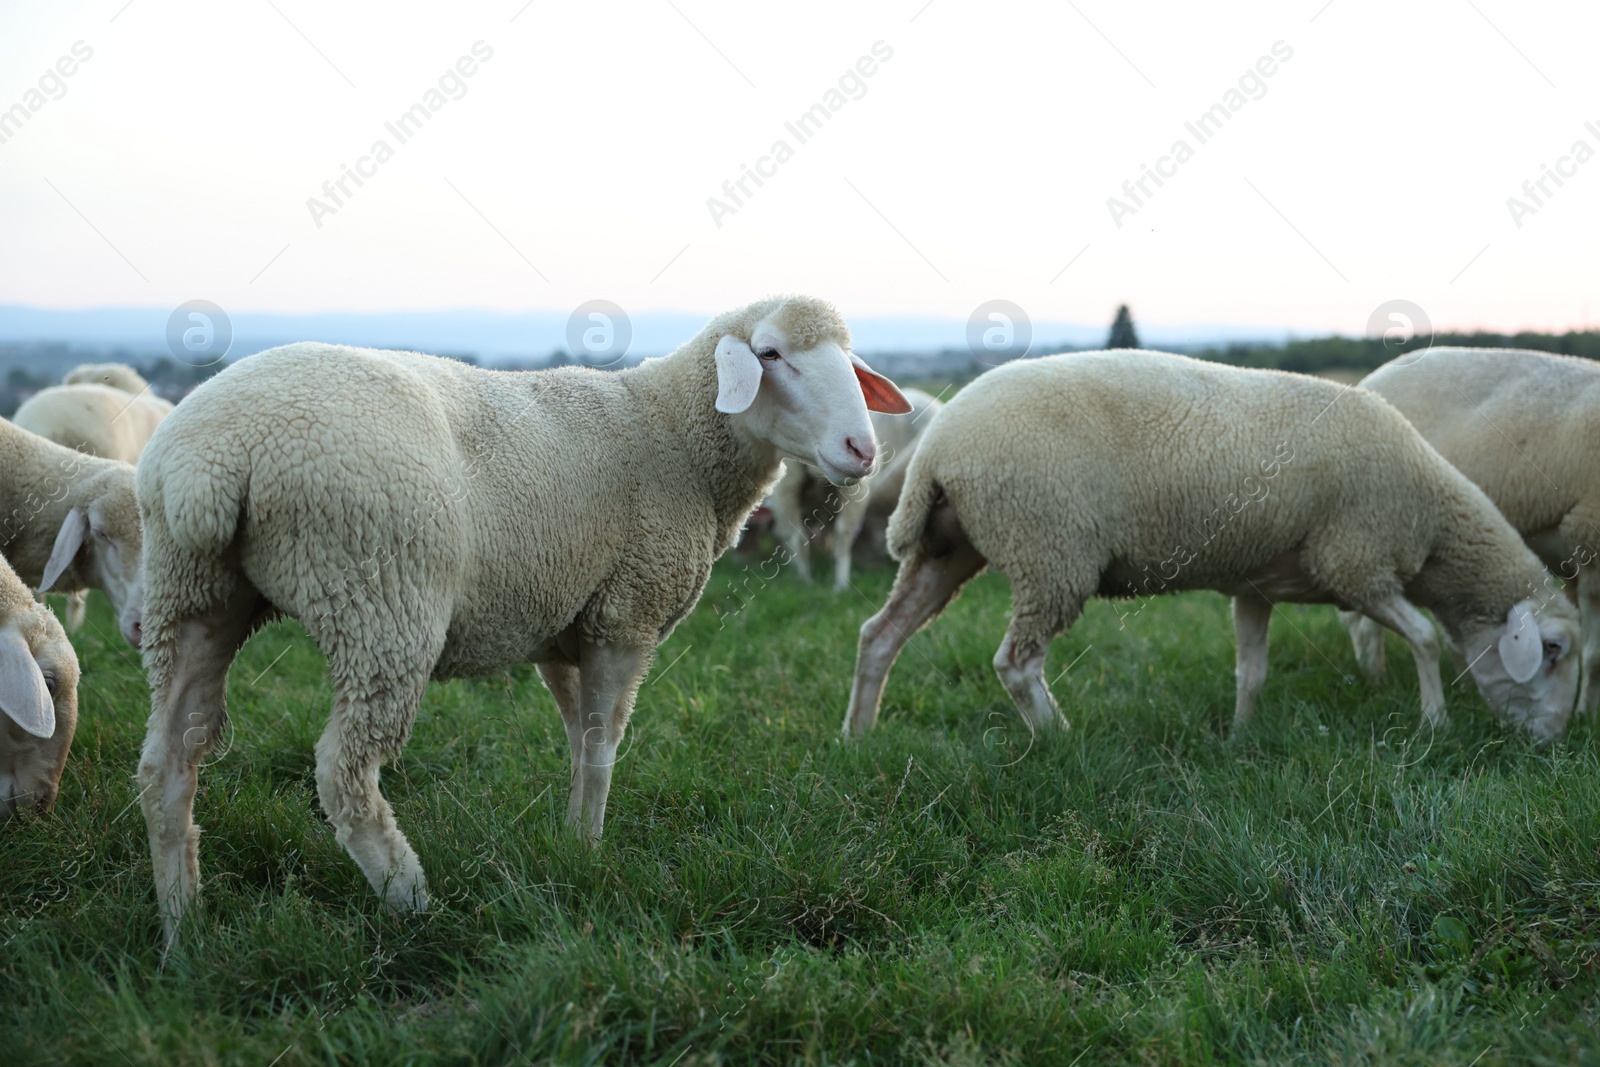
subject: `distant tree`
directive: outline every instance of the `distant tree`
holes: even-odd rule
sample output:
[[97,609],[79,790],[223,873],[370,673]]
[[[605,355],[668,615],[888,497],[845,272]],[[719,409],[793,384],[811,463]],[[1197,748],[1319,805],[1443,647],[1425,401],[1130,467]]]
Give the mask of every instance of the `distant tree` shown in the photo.
[[1118,309],[1105,348],[1112,349],[1126,348],[1136,349],[1141,347],[1128,306],[1122,304]]

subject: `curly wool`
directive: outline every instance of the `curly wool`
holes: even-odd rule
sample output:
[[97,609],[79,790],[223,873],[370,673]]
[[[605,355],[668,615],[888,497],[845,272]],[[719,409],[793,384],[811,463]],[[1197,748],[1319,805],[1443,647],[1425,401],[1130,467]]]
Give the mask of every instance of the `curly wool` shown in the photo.
[[340,678],[354,685],[409,675],[420,657],[436,655],[433,677],[480,674],[527,661],[574,624],[593,640],[658,643],[695,604],[717,556],[729,546],[778,473],[777,455],[736,435],[714,406],[718,391],[714,349],[723,334],[745,335],[787,301],[779,326],[799,348],[830,339],[848,349],[848,329],[830,305],[811,299],[773,298],[718,317],[673,354],[618,373],[572,368],[535,372],[492,371],[433,356],[315,344],[291,344],[241,361],[199,387],[158,430],[138,468],[139,497],[146,516],[145,651],[154,678],[171,664],[175,620],[207,610],[230,597],[241,573],[276,609],[303,622]]

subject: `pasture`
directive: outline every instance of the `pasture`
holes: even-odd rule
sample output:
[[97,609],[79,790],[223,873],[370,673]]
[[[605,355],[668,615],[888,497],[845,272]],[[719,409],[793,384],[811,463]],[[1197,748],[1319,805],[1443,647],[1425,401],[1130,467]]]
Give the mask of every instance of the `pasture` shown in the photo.
[[204,904],[162,967],[145,831],[131,780],[149,701],[142,674],[98,593],[81,634],[81,722],[55,813],[0,830],[0,1059],[7,1064],[606,1063],[1107,1064],[1332,1062],[1421,1064],[1580,1063],[1600,1059],[1600,768],[1592,725],[1580,722],[1566,743],[1542,752],[1497,726],[1467,678],[1448,687],[1453,728],[1435,737],[1420,725],[1411,657],[1393,636],[1385,685],[1362,683],[1332,608],[1286,607],[1273,616],[1271,669],[1253,732],[1236,746],[1224,741],[1234,695],[1227,601],[1209,593],[1118,605],[1098,600],[1051,652],[1053,688],[1073,726],[1061,740],[1032,744],[989,665],[1009,610],[1006,580],[986,573],[907,649],[890,681],[878,729],[853,747],[837,741],[860,622],[884,600],[893,573],[863,570],[843,597],[788,579],[745,584],[744,562],[722,560],[698,608],[663,647],[641,693],[614,783],[604,843],[592,852],[564,829],[569,755],[562,723],[534,670],[431,686],[409,747],[385,773],[385,789],[429,876],[435,910],[417,918],[387,913],[316,809],[312,748],[331,700],[324,662],[296,624],[276,624],[252,640],[232,670],[227,748],[203,772],[198,802]]

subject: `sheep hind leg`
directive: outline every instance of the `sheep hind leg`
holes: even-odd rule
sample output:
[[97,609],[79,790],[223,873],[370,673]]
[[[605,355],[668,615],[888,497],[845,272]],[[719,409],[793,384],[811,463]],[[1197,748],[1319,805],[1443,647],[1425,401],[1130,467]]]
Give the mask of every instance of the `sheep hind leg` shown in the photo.
[[145,645],[152,695],[152,708],[137,774],[140,801],[146,821],[153,862],[155,887],[167,946],[173,944],[181,916],[199,889],[197,853],[199,829],[192,820],[201,759],[221,738],[226,720],[226,681],[230,665],[258,619],[259,598],[254,592],[241,590],[213,611],[147,630]]
[[1236,641],[1236,707],[1230,736],[1236,739],[1247,729],[1254,715],[1255,705],[1267,673],[1269,624],[1273,605],[1269,600],[1255,596],[1236,596],[1232,599]]
[[1070,627],[1081,611],[1081,605],[1071,611],[1062,625],[1050,625],[1027,613],[1017,613],[993,659],[994,669],[1033,736],[1066,730],[1068,724],[1043,678],[1043,670],[1050,641],[1057,634]]
[[842,729],[845,739],[859,738],[874,724],[888,673],[909,638],[943,609],[963,584],[985,566],[986,560],[969,544],[963,542],[952,551],[937,557],[922,550],[902,565],[886,605],[861,626],[856,671]]
[[428,903],[425,880],[419,859],[398,825],[380,786],[380,765],[398,753],[407,739],[438,652],[436,647],[431,656],[396,656],[393,661],[424,664],[417,671],[399,677],[354,679],[335,664],[336,699],[330,719],[316,746],[316,778],[320,803],[334,828],[336,839],[359,865],[373,888],[391,907],[401,911],[427,911]]
[[1440,645],[1434,626],[1420,611],[1402,596],[1396,593],[1362,606],[1362,612],[1380,624],[1399,634],[1411,646],[1417,667],[1423,714],[1428,724],[1436,728],[1446,725],[1445,701],[1440,672]]
[[606,644],[584,641],[580,650],[581,763],[580,774],[575,775],[573,800],[569,810],[569,823],[596,844],[601,836],[611,780],[618,751],[640,685],[654,652],[652,647],[614,641]]
[[1357,664],[1363,675],[1372,685],[1382,684],[1386,670],[1385,655],[1382,628],[1377,622],[1359,612],[1339,610],[1338,615],[1350,635]]
[[537,663],[537,669],[554,699],[565,724],[571,755],[571,789],[567,819],[569,825],[576,826],[581,822],[582,813],[583,735],[580,676],[579,670],[575,665],[558,661]]

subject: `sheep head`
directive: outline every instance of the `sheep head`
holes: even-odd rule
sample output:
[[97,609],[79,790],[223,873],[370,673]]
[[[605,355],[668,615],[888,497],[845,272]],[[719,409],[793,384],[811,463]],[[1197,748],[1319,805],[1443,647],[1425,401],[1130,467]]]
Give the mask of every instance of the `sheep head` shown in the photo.
[[782,453],[817,466],[834,485],[870,475],[876,467],[877,447],[868,410],[904,414],[912,407],[890,380],[878,374],[850,351],[849,330],[834,308],[814,298],[792,297],[763,302],[713,324],[718,389],[716,409],[733,416],[743,430]]
[[0,822],[21,810],[48,811],[53,805],[77,721],[78,660],[59,620],[45,605],[35,602],[14,574],[0,574],[6,588],[0,595]]

